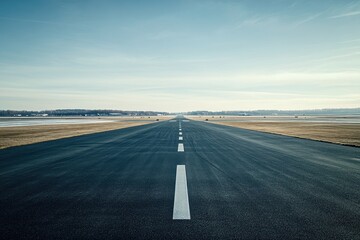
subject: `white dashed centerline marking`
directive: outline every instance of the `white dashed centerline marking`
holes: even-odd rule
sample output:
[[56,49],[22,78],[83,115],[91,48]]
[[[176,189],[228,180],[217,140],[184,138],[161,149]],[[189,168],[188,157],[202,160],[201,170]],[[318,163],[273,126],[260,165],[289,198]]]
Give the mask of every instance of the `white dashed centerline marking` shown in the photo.
[[179,140],[183,140],[183,137],[181,136],[179,136]]
[[173,220],[190,220],[190,211],[187,186],[186,172],[185,165],[177,165],[176,177],[175,192],[174,201],[173,216]]
[[179,135],[182,135],[182,132],[179,132]]
[[178,152],[184,152],[184,147],[183,143],[179,143],[178,146]]

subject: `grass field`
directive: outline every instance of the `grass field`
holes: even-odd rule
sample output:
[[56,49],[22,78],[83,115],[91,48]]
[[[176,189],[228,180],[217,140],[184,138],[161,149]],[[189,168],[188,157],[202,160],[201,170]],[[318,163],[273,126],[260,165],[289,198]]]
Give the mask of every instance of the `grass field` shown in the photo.
[[326,121],[318,122],[318,117],[314,120],[308,120],[308,122],[288,117],[267,118],[261,117],[230,117],[220,118],[220,116],[212,117],[213,116],[198,117],[190,116],[191,119],[201,121],[205,121],[207,118],[207,122],[253,130],[278,134],[309,139],[334,143],[348,145],[356,146],[360,147],[360,123],[346,123],[333,121],[328,117]]
[[45,125],[34,126],[4,127],[0,128],[0,149],[15,146],[23,145],[40,142],[88,134],[107,131],[141,125],[153,123],[158,119],[161,121],[170,119],[171,117],[163,116],[159,117],[155,116],[153,117],[138,117],[134,118],[132,117],[126,118],[122,117],[116,118],[105,118],[108,120],[113,120],[113,122],[100,123],[78,124]]

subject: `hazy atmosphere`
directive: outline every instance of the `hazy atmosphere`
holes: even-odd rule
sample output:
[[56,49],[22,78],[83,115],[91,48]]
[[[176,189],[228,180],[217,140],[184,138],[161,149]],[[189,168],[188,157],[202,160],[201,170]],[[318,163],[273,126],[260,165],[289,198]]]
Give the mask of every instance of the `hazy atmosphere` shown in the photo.
[[31,1],[1,0],[0,8],[0,109],[34,110],[64,108],[93,108],[150,110],[159,111],[284,109],[347,108],[360,106],[360,1],[302,1],[233,1],[229,0],[137,1],[63,1],[57,0]]
[[0,239],[52,240],[77,239],[135,240],[152,239],[198,240],[267,239],[327,239],[360,240],[360,1],[346,0],[0,0]]

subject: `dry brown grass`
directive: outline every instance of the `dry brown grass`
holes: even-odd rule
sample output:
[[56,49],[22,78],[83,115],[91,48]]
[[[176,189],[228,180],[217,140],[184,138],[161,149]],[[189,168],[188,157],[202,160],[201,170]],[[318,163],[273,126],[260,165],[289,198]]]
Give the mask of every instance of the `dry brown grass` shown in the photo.
[[[360,124],[354,123],[328,123],[306,122],[268,122],[264,121],[262,122],[258,121],[250,122],[226,120],[227,121],[222,121],[218,119],[214,121],[208,117],[209,122],[224,125],[259,131],[272,133],[296,137],[328,142],[340,144],[356,146],[360,147]],[[195,120],[199,120],[199,118],[191,118]],[[204,117],[200,120],[204,121]]]
[[0,149],[15,146],[17,146],[63,138],[72,137],[81,135],[101,132],[124,128],[142,125],[151,123],[155,123],[156,119],[162,120],[166,120],[171,117],[153,117],[149,118],[145,118],[114,118],[115,122],[98,123],[82,124],[69,124],[49,125],[33,126],[11,127],[4,127],[0,128]]

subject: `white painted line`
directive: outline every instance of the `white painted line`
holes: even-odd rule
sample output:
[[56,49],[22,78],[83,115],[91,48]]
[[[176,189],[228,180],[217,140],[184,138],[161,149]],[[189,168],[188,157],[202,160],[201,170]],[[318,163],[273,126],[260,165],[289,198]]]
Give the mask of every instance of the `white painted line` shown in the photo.
[[179,140],[183,140],[183,137],[181,136],[180,135]]
[[189,120],[181,120],[184,122],[189,122]]
[[181,127],[180,129],[179,127],[179,131],[182,131]]
[[176,179],[175,190],[174,202],[173,215],[173,220],[190,220],[190,211],[187,185],[186,172],[185,165],[177,165]]
[[178,152],[184,152],[184,147],[183,143],[179,143],[178,146]]
[[182,135],[182,132],[179,132],[179,135]]

